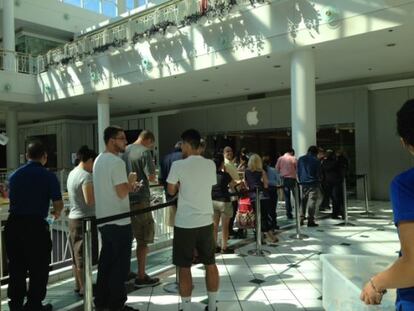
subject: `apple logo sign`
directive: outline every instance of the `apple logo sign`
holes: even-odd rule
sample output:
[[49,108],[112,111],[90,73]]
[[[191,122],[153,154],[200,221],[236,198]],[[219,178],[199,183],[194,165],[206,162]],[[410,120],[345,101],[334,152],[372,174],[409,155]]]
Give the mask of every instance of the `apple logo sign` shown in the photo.
[[257,125],[259,123],[258,114],[258,110],[257,112],[256,107],[252,107],[252,109],[251,110],[247,112],[246,116],[246,120],[248,125],[251,126]]

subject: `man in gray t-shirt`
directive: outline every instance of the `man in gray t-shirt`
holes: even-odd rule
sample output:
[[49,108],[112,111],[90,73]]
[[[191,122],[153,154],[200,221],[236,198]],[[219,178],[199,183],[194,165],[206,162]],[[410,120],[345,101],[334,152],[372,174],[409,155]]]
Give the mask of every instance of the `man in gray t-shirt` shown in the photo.
[[85,199],[84,193],[84,189],[91,185],[92,188],[92,183],[93,181],[91,173],[81,167],[77,166],[70,173],[67,180],[67,185],[68,193],[70,204],[70,212],[68,218],[71,219],[82,219],[80,218],[95,216],[95,209],[93,204],[88,204]]
[[[149,182],[156,182],[155,167],[151,151],[153,148],[155,139],[153,133],[147,130],[143,130],[140,134],[135,142],[127,147],[123,156],[127,169],[128,173],[135,172],[142,185],[138,191],[130,193],[130,204],[131,210],[143,209],[150,205],[150,193]],[[154,242],[154,221],[151,212],[131,217],[131,222],[134,236],[137,242],[137,247],[136,251],[138,266],[138,274],[135,280],[135,287],[138,288],[157,285],[160,279],[149,277],[145,272],[146,258],[148,251],[148,244]]]

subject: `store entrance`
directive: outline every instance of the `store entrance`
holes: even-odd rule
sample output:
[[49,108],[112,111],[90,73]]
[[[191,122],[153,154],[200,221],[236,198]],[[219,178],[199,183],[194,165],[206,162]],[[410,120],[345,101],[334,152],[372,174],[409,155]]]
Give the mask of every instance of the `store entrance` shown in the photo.
[[[219,152],[226,146],[231,146],[235,152],[235,156],[239,156],[241,148],[245,148],[251,153],[256,153],[262,156],[269,155],[274,164],[278,157],[283,154],[287,149],[291,147],[291,129],[278,129],[261,131],[235,132],[231,132],[224,134],[211,134],[206,137],[207,141],[207,149],[206,156],[211,157],[214,153]],[[342,151],[344,155],[349,160],[349,165],[348,176],[355,175],[355,133],[354,124],[343,124],[341,125],[329,125],[321,126],[317,132],[317,145],[325,150],[331,149],[335,151]],[[348,190],[353,193],[356,185],[352,178],[348,178]]]

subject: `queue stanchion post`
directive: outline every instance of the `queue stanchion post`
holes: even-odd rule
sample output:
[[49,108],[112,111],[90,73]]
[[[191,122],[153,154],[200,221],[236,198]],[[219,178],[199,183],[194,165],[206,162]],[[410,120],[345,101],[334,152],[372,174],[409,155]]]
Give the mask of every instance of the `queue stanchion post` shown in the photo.
[[[0,281],[3,277],[3,243],[3,226],[1,220],[0,222]],[[2,310],[1,303],[0,304],[0,311]],[[1,281],[0,283],[0,288],[1,286]]]
[[250,255],[263,257],[270,253],[269,251],[265,250],[262,249],[262,241],[261,214],[261,209],[260,190],[258,186],[256,189],[256,248],[248,251],[249,256]]
[[361,213],[360,214],[360,215],[369,217],[371,216],[375,216],[375,214],[371,212],[370,213],[369,207],[368,188],[368,181],[367,174],[363,174],[363,183],[364,195],[364,199],[365,211]]
[[343,191],[343,198],[344,218],[344,222],[335,225],[340,226],[354,226],[356,225],[350,222],[349,221],[348,206],[347,193],[346,178],[344,178],[343,181],[342,185]]
[[84,243],[83,247],[84,257],[84,311],[93,311],[93,297],[92,274],[92,219],[87,219],[83,222],[84,230]]
[[290,234],[290,238],[298,240],[301,240],[309,238],[309,236],[302,233],[301,234],[300,217],[300,210],[301,206],[300,201],[300,196],[299,191],[300,193],[300,187],[298,183],[297,182],[294,188],[295,208],[295,213],[296,229],[296,233],[291,235]]
[[176,265],[176,275],[175,280],[174,282],[170,282],[166,284],[165,284],[163,288],[166,292],[175,294],[179,293],[179,269]]

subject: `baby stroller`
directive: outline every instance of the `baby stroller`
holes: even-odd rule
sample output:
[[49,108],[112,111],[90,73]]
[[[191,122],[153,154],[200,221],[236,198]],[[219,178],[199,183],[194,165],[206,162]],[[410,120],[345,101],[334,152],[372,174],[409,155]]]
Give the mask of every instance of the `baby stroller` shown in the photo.
[[239,196],[238,203],[238,208],[236,213],[234,225],[238,230],[238,238],[246,238],[247,234],[247,229],[251,229],[255,228],[256,224],[256,215],[253,209],[252,203],[250,198],[247,194],[247,191],[241,191],[242,194]]

